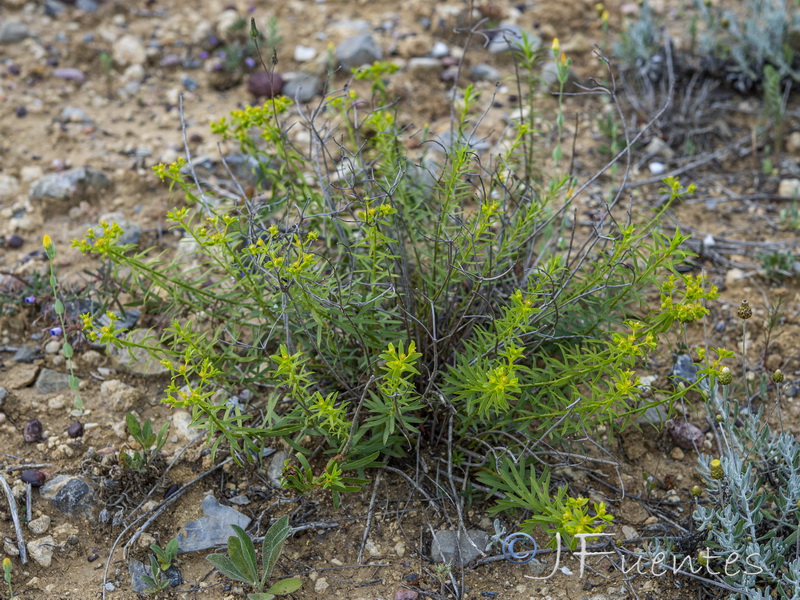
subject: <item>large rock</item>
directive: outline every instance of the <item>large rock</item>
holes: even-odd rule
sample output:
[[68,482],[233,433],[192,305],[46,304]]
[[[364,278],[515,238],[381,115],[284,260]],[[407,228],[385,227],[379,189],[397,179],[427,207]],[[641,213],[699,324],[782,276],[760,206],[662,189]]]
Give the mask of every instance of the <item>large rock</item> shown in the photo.
[[466,537],[462,531],[442,530],[435,532],[431,550],[431,554],[434,561],[455,565],[465,566],[481,555],[488,542],[488,536],[485,532],[478,530],[467,530]]
[[41,370],[37,379],[35,386],[37,393],[44,395],[52,395],[69,389],[69,375],[45,368]]
[[62,213],[82,200],[90,200],[112,187],[111,182],[105,174],[98,170],[86,167],[73,169],[59,173],[48,174],[34,182],[31,188],[30,195],[32,199],[43,203],[46,211],[51,212]]
[[284,84],[283,91],[284,95],[300,103],[307,103],[320,93],[322,86],[322,81],[318,76],[308,73],[301,72],[296,74]]
[[178,541],[178,553],[184,553],[208,549],[226,543],[229,537],[235,534],[231,525],[237,525],[243,529],[247,527],[251,521],[250,517],[243,514],[230,507],[220,504],[211,494],[203,499],[201,506],[204,516],[196,521],[188,522],[176,537]]
[[336,54],[342,66],[348,70],[364,65],[371,64],[382,59],[383,54],[381,49],[370,33],[347,38],[336,47]]
[[31,33],[25,25],[16,21],[6,21],[0,25],[0,44],[13,44],[21,41],[31,36]]
[[92,520],[96,518],[97,508],[93,501],[94,497],[94,488],[90,483],[79,477],[61,474],[46,482],[40,489],[40,496],[50,501],[56,509],[71,517],[86,517]]

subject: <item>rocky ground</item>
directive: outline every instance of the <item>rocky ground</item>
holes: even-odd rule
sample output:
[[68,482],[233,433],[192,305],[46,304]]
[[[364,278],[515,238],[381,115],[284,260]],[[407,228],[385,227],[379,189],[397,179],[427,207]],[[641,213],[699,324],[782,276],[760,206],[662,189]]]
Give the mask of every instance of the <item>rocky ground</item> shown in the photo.
[[[3,554],[12,558],[14,591],[20,598],[133,598],[143,589],[140,574],[150,543],[180,539],[174,590],[211,600],[244,597],[242,586],[221,578],[203,557],[229,536],[228,523],[261,524],[290,510],[295,528],[279,570],[304,579],[294,598],[415,599],[422,591],[435,598],[449,597],[434,575],[437,549],[447,558],[455,546],[452,505],[442,496],[431,506],[395,471],[385,471],[370,511],[372,489],[348,499],[338,512],[323,495],[301,498],[281,490],[277,479],[286,454],[278,443],[260,468],[214,463],[190,427],[190,414],[162,406],[164,373],[139,359],[82,347],[76,358],[86,412],[75,424],[62,343],[45,295],[24,304],[29,282],[49,273],[41,239],[47,233],[57,248],[59,279],[65,283],[89,282],[94,265],[69,245],[101,221],[119,221],[132,244],[174,248],[178,239],[165,227],[165,214],[177,200],[152,174],[150,166],[183,156],[185,142],[199,166],[219,166],[219,150],[208,124],[243,105],[280,92],[298,100],[302,110],[312,110],[325,93],[349,81],[341,69],[328,79],[329,69],[386,59],[400,67],[389,83],[408,133],[406,146],[415,150],[421,130],[443,133],[449,129],[448,92],[456,81],[474,83],[487,110],[479,150],[490,153],[502,143],[517,92],[509,46],[523,30],[549,44],[556,35],[573,62],[572,79],[588,85],[609,75],[592,48],[609,51],[624,17],[636,14],[637,5],[608,1],[608,28],[592,0],[532,3],[484,2],[470,10],[466,2],[292,1],[282,3],[205,1],[0,0],[0,308],[0,464],[23,519],[26,561],[20,553],[9,504],[0,500]],[[637,184],[677,168],[702,191],[676,209],[673,220],[692,233],[703,264],[723,292],[712,313],[717,343],[736,344],[735,308],[747,296],[762,322],[778,296],[785,298],[780,333],[767,341],[756,326],[750,335],[754,366],[770,370],[780,367],[791,379],[800,373],[800,359],[795,343],[800,305],[791,259],[779,293],[765,275],[759,251],[796,252],[796,226],[791,219],[791,198],[800,188],[800,143],[794,102],[787,109],[786,152],[776,158],[775,171],[763,176],[761,147],[735,143],[758,122],[758,98],[722,91],[706,100],[716,108],[702,157],[730,145],[730,151],[696,166],[667,142],[669,122],[647,140],[628,174],[632,202],[654,205],[658,186]],[[571,470],[568,476],[587,495],[610,502],[616,536],[634,540],[662,522],[665,514],[684,522],[690,513],[696,454],[648,425],[615,441],[616,465],[610,472],[629,491],[626,499],[597,484],[592,471]],[[551,571],[552,557],[526,566],[482,558],[462,541],[464,598],[557,599],[697,598],[693,580],[644,576],[626,580],[614,572],[596,571],[584,579],[562,572],[539,582],[524,577]],[[119,451],[131,445],[124,418],[128,411],[170,426],[161,473],[130,479],[116,465]],[[567,98],[567,112],[577,116],[575,175],[586,178],[607,162],[602,118],[614,107],[589,97]],[[247,44],[247,22],[252,15],[277,51],[276,75],[265,76]],[[478,547],[495,533],[482,502],[468,508],[464,517]],[[603,175],[587,193],[580,210],[589,215],[619,181]],[[677,51],[687,44],[677,1],[653,4],[673,24]],[[800,407],[792,385],[787,388],[784,426],[800,432]],[[171,499],[157,519],[135,538],[141,517]],[[650,118],[627,103],[634,128]],[[664,378],[671,369],[667,356],[651,375]],[[541,72],[545,85],[555,77],[551,65]],[[366,540],[364,522],[369,511],[374,517]],[[185,138],[178,110],[183,97]],[[660,500],[657,510],[645,500]]]

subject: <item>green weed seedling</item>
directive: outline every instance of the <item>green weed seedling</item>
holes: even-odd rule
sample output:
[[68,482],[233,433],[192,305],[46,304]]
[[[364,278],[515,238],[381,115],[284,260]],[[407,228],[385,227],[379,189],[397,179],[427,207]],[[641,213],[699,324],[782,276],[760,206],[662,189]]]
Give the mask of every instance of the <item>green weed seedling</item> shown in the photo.
[[127,452],[120,452],[120,462],[125,466],[140,472],[146,470],[152,459],[163,447],[166,442],[169,429],[169,423],[164,424],[157,434],[153,432],[152,424],[149,419],[140,424],[132,413],[126,413],[126,423],[129,433],[140,446],[142,452],[136,451],[131,454]]
[[212,554],[206,558],[222,573],[232,579],[251,585],[257,592],[246,595],[249,600],[271,600],[277,595],[288,595],[301,587],[302,581],[297,578],[287,578],[276,582],[266,590],[265,588],[283,548],[285,540],[290,531],[288,516],[282,516],[271,526],[264,537],[262,548],[262,564],[260,577],[256,557],[256,552],[252,539],[241,527],[231,525],[237,535],[229,537],[227,547],[228,555]]
[[166,575],[166,571],[170,568],[177,555],[178,547],[178,543],[177,539],[173,539],[163,548],[156,544],[151,544],[150,549],[154,552],[150,556],[151,575],[143,574],[143,580],[147,587],[146,593],[157,593],[167,588],[170,583]]

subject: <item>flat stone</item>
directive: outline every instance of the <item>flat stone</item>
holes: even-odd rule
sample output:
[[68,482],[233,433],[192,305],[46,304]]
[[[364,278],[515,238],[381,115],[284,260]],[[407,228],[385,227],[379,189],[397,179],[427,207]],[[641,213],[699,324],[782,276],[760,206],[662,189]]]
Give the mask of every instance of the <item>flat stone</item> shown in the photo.
[[37,535],[41,535],[45,533],[49,527],[51,522],[51,518],[47,515],[43,515],[39,517],[28,522],[28,527],[33,534]]
[[300,72],[285,82],[283,89],[283,94],[289,98],[300,103],[308,103],[319,94],[322,87],[322,80],[314,74]]
[[363,65],[371,64],[382,59],[383,53],[371,34],[364,34],[355,36],[346,39],[337,46],[335,52],[342,66],[348,70],[359,67]]
[[45,368],[41,370],[35,384],[35,388],[38,394],[46,395],[55,394],[69,389],[69,375]]
[[39,354],[38,349],[24,344],[18,347],[13,357],[13,361],[20,363],[31,363],[37,358]]
[[54,173],[46,175],[34,182],[31,187],[30,195],[33,200],[39,201],[46,205],[44,210],[53,210],[57,212],[65,212],[74,203],[84,200],[90,200],[112,187],[111,182],[105,174],[98,170],[91,168],[77,168],[59,173]]
[[485,532],[478,530],[467,530],[467,536],[461,531],[440,530],[435,533],[431,549],[431,554],[434,561],[455,565],[465,566],[481,555],[488,542],[488,536]]
[[473,80],[478,81],[486,81],[495,82],[500,80],[501,75],[499,70],[487,64],[477,64],[470,69],[470,75]]
[[533,49],[538,49],[541,45],[541,40],[538,36],[526,31],[514,24],[503,24],[495,35],[489,45],[488,49],[490,53],[497,54],[519,50],[523,45],[523,35],[527,36]]
[[[160,363],[158,359],[154,358],[145,350],[141,348],[132,347],[129,352],[128,348],[119,348],[108,346],[107,351],[112,360],[114,367],[135,374],[149,376],[162,375],[168,373],[168,369]],[[136,329],[125,337],[136,344],[145,344],[158,345],[157,337],[145,342],[146,338],[153,336],[150,331],[142,329]]]
[[0,407],[1,409],[5,400],[8,396],[8,392],[5,388],[0,386]]
[[267,478],[273,486],[280,488],[283,469],[285,461],[289,458],[288,453],[282,450],[279,450],[271,457],[269,467],[267,471]]
[[211,494],[203,499],[201,506],[204,516],[196,521],[188,522],[177,536],[178,544],[178,553],[184,553],[208,549],[227,542],[228,538],[235,534],[230,525],[237,525],[244,530],[252,520],[245,515],[230,507],[222,505]]
[[31,33],[25,25],[16,21],[5,21],[0,27],[0,44],[13,44],[21,41],[31,36]]
[[100,389],[101,397],[109,402],[116,413],[126,412],[133,408],[141,400],[142,394],[138,389],[119,380],[107,380],[102,383]]

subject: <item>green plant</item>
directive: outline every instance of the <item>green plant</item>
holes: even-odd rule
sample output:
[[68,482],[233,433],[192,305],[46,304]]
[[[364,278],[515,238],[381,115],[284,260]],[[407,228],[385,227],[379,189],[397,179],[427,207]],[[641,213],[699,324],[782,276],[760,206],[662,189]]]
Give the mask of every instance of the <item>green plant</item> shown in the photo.
[[798,210],[798,203],[797,199],[794,199],[791,205],[782,209],[780,213],[780,220],[792,229],[800,229],[800,213]]
[[776,153],[781,151],[783,147],[783,124],[785,112],[785,108],[781,88],[781,76],[778,71],[770,64],[766,64],[763,68],[762,84],[763,90],[763,116],[772,132],[774,141],[774,149]]
[[795,258],[791,251],[771,250],[773,251],[762,252],[758,254],[765,277],[769,280],[775,282],[779,282],[793,275]]
[[150,574],[145,573],[142,578],[146,586],[146,593],[157,593],[167,588],[170,583],[165,573],[171,566],[177,555],[178,545],[177,539],[173,539],[163,548],[156,544],[152,544],[150,548],[153,553],[149,556],[150,566]]
[[[338,504],[341,492],[357,490],[367,479],[366,470],[407,454],[421,443],[442,452],[442,426],[452,427],[452,439],[473,452],[510,443],[524,453],[525,439],[546,430],[552,444],[602,424],[612,437],[645,409],[681,396],[684,390],[643,398],[636,372],[670,330],[691,322],[711,293],[702,280],[674,275],[686,236],[679,231],[662,233],[659,221],[669,202],[647,215],[626,216],[609,201],[604,218],[588,231],[568,230],[573,203],[584,189],[569,173],[543,168],[554,154],[536,131],[535,97],[540,86],[527,69],[540,55],[524,41],[517,56],[519,96],[528,104],[529,116],[512,126],[502,151],[484,160],[478,156],[481,98],[473,86],[454,91],[452,130],[419,165],[408,155],[385,81],[392,71],[381,63],[356,72],[372,89],[367,99],[350,89],[329,97],[307,126],[315,143],[306,151],[291,143],[292,101],[284,96],[233,112],[213,125],[213,131],[255,161],[265,183],[260,201],[246,193],[235,202],[195,188],[185,159],[153,168],[160,178],[183,192],[186,203],[167,213],[172,226],[183,234],[182,251],[175,256],[118,244],[119,228],[109,224],[74,243],[76,247],[111,264],[118,285],[139,307],[171,324],[149,334],[160,342],[152,346],[85,317],[86,333],[97,342],[151,353],[170,373],[165,402],[191,411],[194,426],[206,432],[211,452],[228,451],[238,462],[253,460],[270,437],[281,437],[297,455],[284,467],[284,484],[299,490],[328,489]],[[242,389],[272,391],[246,407],[228,402],[226,398]],[[646,295],[661,288],[666,278],[672,287],[662,308],[650,310]],[[663,191],[671,202],[695,190],[667,178]]]
[[283,548],[284,542],[290,532],[288,516],[282,516],[271,526],[264,537],[262,548],[261,575],[256,560],[256,554],[252,539],[246,532],[236,525],[231,525],[237,535],[228,538],[227,555],[213,554],[207,558],[219,571],[230,578],[250,585],[257,591],[246,596],[251,600],[270,600],[276,596],[290,594],[300,588],[302,581],[297,578],[288,578],[277,581],[264,591]]
[[[131,453],[124,451],[120,451],[120,463],[125,467],[141,472],[146,471],[151,464],[154,456],[160,452],[166,442],[170,425],[166,422],[156,434],[153,430],[152,424],[149,419],[140,424],[133,413],[126,413],[126,420],[127,429],[139,446],[141,451],[135,451]],[[174,548],[177,550],[177,541]],[[164,554],[165,559],[168,554]],[[161,555],[158,560],[162,560]]]
[[83,414],[84,405],[78,390],[81,381],[75,376],[73,357],[74,353],[73,345],[66,338],[67,325],[65,311],[65,305],[59,297],[55,266],[56,249],[49,235],[44,235],[43,244],[49,263],[49,281],[54,301],[54,312],[61,326],[50,329],[50,334],[54,336],[64,335],[64,340],[60,351],[66,360],[70,374],[68,381],[69,388],[74,394],[74,415],[79,416]]
[[4,579],[7,585],[9,594],[9,599],[13,599],[15,596],[13,591],[12,582],[12,571],[13,569],[11,559],[5,556],[2,563],[4,575]]
[[488,513],[493,515],[506,511],[530,511],[533,515],[524,521],[519,528],[521,532],[530,533],[536,527],[550,527],[546,530],[550,537],[549,545],[556,547],[562,539],[570,549],[574,550],[578,542],[577,534],[590,534],[603,532],[608,524],[613,521],[613,516],[607,513],[603,502],[593,504],[594,514],[590,514],[587,499],[581,497],[575,498],[568,496],[566,486],[559,487],[553,496],[550,491],[550,476],[546,473],[538,479],[533,468],[522,464],[516,465],[510,460],[506,459],[493,469],[481,470],[478,476],[479,481],[493,490],[501,493],[505,496]]

